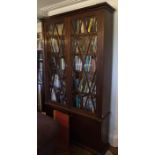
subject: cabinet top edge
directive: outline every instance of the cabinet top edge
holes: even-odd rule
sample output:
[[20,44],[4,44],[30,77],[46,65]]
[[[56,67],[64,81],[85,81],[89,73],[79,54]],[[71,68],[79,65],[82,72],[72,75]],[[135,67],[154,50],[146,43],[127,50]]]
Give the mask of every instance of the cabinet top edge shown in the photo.
[[110,5],[106,2],[105,2],[103,3],[102,3],[86,7],[71,11],[70,11],[63,13],[58,14],[51,16],[44,17],[39,19],[41,21],[46,21],[47,19],[54,18],[60,16],[64,16],[71,15],[75,13],[88,11],[91,10],[104,9],[110,11],[112,13],[116,10]]

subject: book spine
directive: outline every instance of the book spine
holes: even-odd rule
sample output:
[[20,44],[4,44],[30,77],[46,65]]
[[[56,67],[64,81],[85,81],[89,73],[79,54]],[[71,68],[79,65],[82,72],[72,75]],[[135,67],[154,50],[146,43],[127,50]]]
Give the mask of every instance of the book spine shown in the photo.
[[82,21],[81,28],[81,33],[84,33],[84,23]]
[[88,28],[88,32],[91,32],[91,30],[93,22],[93,18],[90,18],[89,27]]

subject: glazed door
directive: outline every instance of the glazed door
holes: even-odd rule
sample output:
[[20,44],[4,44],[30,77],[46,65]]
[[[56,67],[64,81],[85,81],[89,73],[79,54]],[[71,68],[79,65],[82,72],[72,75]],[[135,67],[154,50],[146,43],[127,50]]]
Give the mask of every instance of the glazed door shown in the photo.
[[97,67],[99,64],[98,60],[99,52],[99,42],[103,41],[98,39],[98,37],[99,31],[98,33],[99,25],[100,27],[98,20],[99,14],[100,13],[96,11],[90,13],[79,14],[76,16],[72,16],[70,20],[71,26],[71,47],[72,67],[73,65],[72,72],[72,107],[83,112],[85,112],[91,115],[95,115],[99,114],[98,110],[100,106],[99,101],[96,96],[96,91],[100,91],[98,86],[97,88],[97,78],[99,77],[97,73]]
[[65,23],[64,19],[60,20],[59,19],[57,20],[52,20],[45,24],[45,32],[46,32],[45,36],[46,56],[46,80],[45,78],[46,84],[46,98],[48,98],[48,102],[61,105],[66,106],[68,102],[67,97],[67,85],[66,81],[67,69],[66,65],[67,59],[66,49],[65,44],[65,38],[66,40],[65,33]]

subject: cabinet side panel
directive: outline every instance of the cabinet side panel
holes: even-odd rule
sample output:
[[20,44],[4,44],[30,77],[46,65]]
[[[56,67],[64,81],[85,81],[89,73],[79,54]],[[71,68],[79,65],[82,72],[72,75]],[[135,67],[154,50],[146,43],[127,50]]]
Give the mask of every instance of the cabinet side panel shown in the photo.
[[102,84],[103,78],[103,68],[104,62],[103,55],[104,49],[103,51],[104,43],[104,24],[103,20],[104,20],[103,12],[101,9],[100,11],[97,18],[98,23],[97,28],[98,32],[97,37],[98,35],[97,42],[97,62],[96,75],[97,73],[96,80],[96,92],[97,108],[97,113],[98,117],[101,117],[102,113],[102,100],[103,88]]
[[48,88],[48,80],[49,82],[48,76],[49,78],[48,73],[48,68],[47,70],[48,66],[48,61],[47,46],[47,34],[46,36],[47,28],[47,22],[45,21],[43,21],[43,32],[44,44],[43,42],[44,50],[44,91],[45,99],[44,100],[43,111],[45,111],[46,107],[45,103],[49,102],[48,101],[49,96],[48,91],[49,93]]
[[112,13],[107,11],[108,10],[104,10],[104,42],[104,47],[103,58],[104,62],[103,69],[103,88],[102,97],[103,95],[102,102],[102,117],[104,117],[109,111],[110,113],[110,106],[111,92],[111,88],[112,70],[112,47],[113,25],[113,15]]

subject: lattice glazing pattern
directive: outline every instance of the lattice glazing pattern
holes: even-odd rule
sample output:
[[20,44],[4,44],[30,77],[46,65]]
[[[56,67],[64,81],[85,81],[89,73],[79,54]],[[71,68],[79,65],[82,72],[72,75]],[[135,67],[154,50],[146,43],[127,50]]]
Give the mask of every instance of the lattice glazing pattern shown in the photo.
[[97,21],[95,17],[86,17],[88,18],[77,19],[73,19],[72,22],[72,43],[73,63],[73,90],[75,90],[73,93],[73,106],[80,109],[94,113],[96,113],[96,65],[97,39]]
[[65,105],[66,103],[66,88],[65,69],[66,71],[65,62],[64,45],[64,24],[62,23],[57,23],[59,24],[54,24],[50,25],[48,35],[50,47],[50,54],[51,58],[49,64],[50,62],[51,67],[50,73],[50,85],[51,101],[56,101],[54,102],[60,103]]

